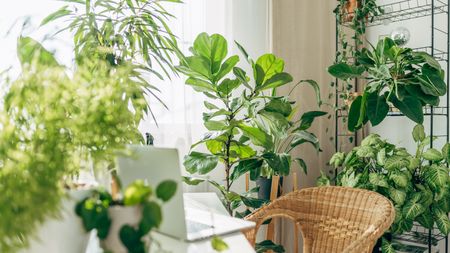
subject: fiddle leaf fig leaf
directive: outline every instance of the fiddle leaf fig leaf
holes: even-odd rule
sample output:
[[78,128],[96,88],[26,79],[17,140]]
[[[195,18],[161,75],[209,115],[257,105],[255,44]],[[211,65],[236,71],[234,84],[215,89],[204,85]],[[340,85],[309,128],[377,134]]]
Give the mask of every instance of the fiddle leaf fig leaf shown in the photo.
[[345,63],[340,63],[332,65],[328,68],[328,72],[333,76],[339,79],[344,80],[348,80],[348,79],[361,77],[365,70],[365,68],[361,66],[352,66]]
[[379,96],[375,93],[370,93],[368,97],[367,104],[368,102],[367,110],[367,114],[369,119],[372,124],[372,126],[375,126],[381,123],[387,115],[389,111],[389,106],[386,102],[386,98],[383,96]]
[[206,174],[213,170],[217,166],[218,162],[218,157],[216,156],[193,151],[188,155],[185,158],[184,163],[184,167],[185,165],[187,171],[192,174],[197,173],[202,174]]
[[271,54],[265,54],[263,55],[257,59],[256,64],[256,65],[260,66],[264,74],[264,77],[261,84],[264,84],[267,80],[271,78],[276,74],[283,72],[284,68],[284,62],[281,58],[277,58],[275,55]]

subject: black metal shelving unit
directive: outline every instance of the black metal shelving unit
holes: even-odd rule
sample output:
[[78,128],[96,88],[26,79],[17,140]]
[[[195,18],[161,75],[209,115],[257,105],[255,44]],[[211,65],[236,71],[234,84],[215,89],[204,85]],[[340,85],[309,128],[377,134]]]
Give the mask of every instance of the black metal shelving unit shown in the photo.
[[[440,62],[446,72],[447,87],[449,87],[450,81],[450,66],[449,61],[450,57],[450,9],[449,0],[400,0],[381,6],[386,13],[376,17],[368,19],[373,21],[366,26],[369,27],[375,27],[383,25],[387,26],[396,23],[416,19],[431,23],[428,31],[424,31],[423,36],[429,36],[429,43],[413,49],[415,50],[427,52]],[[427,229],[415,224],[412,230],[396,239],[406,242],[404,252],[430,253],[432,252],[449,253],[449,237],[443,235],[436,229]],[[449,113],[449,105],[450,95],[448,91],[445,100],[441,101],[441,105],[436,107],[428,107],[424,108],[424,117],[429,120],[429,135],[449,143],[449,122],[450,118]],[[343,110],[337,109],[335,117],[335,145],[336,151],[346,151],[353,146],[359,144],[359,140],[362,134],[357,132],[353,133],[347,132],[342,120],[347,117],[347,113]],[[344,102],[339,95],[342,90],[342,84],[337,79],[335,82],[335,106],[340,109]],[[391,107],[388,117],[405,117],[402,113]],[[339,24],[336,21],[336,51],[340,50],[339,39],[339,32],[338,25],[346,26],[346,24]],[[440,242],[444,242],[445,246],[445,251],[432,251]],[[358,80],[355,80],[353,91],[356,92],[361,88]],[[445,121],[445,131],[440,130],[443,128],[442,121]],[[431,148],[436,143],[431,141]],[[438,120],[439,125],[435,126]],[[436,42],[440,40],[440,45]],[[438,127],[440,131],[435,131]],[[352,145],[346,147],[349,143]],[[445,43],[441,42],[445,39]]]

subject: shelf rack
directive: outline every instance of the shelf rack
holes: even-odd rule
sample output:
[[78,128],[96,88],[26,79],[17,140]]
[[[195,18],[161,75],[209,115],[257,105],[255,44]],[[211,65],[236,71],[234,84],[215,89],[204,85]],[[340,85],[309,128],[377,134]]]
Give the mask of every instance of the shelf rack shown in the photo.
[[[449,55],[450,49],[450,15],[449,0],[400,0],[381,6],[385,13],[376,17],[368,17],[369,22],[366,27],[374,27],[382,25],[387,26],[394,23],[416,19],[425,19],[431,22],[430,28],[423,36],[430,36],[430,43],[414,49],[416,51],[420,51],[427,52],[440,62],[445,65],[447,87],[449,87],[450,81],[449,77],[450,73]],[[410,232],[404,234],[400,237],[394,239],[406,242],[404,252],[431,253],[435,246],[441,241],[445,240],[445,251],[440,253],[449,253],[449,238],[439,233],[437,229],[427,229],[417,224],[415,224]],[[437,107],[428,107],[424,108],[424,115],[430,119],[430,136],[445,138],[446,142],[449,142],[449,103],[450,97],[448,88],[445,104]],[[348,116],[345,110],[336,110],[335,121],[335,145],[336,151],[343,151],[341,148],[342,139],[351,139],[354,146],[357,145],[362,133],[351,133],[345,130],[340,133],[339,121]],[[435,124],[435,118],[442,118],[445,120],[446,128],[445,134],[437,135],[434,130]],[[340,96],[339,82],[336,78],[335,91],[336,108],[340,108],[343,99]],[[339,51],[339,25],[348,27],[348,24],[339,24],[336,21],[336,50]],[[404,117],[404,115],[391,107],[387,117]],[[447,40],[445,44],[446,48],[438,48],[436,41],[438,36]],[[358,92],[359,81],[355,80],[353,92]],[[445,25],[438,25],[437,19],[446,19]],[[431,141],[431,147],[433,147],[433,141]]]

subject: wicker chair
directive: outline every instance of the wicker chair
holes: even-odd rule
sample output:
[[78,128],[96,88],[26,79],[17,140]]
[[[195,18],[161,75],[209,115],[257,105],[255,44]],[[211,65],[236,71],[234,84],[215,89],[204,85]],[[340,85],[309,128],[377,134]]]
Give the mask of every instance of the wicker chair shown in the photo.
[[[303,238],[303,253],[371,253],[376,242],[391,225],[395,216],[395,209],[389,200],[378,193],[359,189],[340,187],[320,187],[318,188],[310,188],[292,192],[261,208],[245,219],[256,222],[256,228],[245,232],[247,238],[254,246],[257,232],[264,221],[276,217],[288,218],[296,224],[296,234],[301,230]],[[294,248],[298,253],[298,244]]]

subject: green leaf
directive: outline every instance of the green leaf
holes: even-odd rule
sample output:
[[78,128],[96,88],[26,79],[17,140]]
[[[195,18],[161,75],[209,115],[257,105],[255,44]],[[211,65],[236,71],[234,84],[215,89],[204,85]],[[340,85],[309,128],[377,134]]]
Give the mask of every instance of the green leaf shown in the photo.
[[440,101],[439,97],[434,96],[430,95],[424,93],[421,88],[420,85],[410,84],[403,87],[405,88],[405,89],[411,96],[416,97],[422,101],[423,103],[428,104],[434,106],[439,106],[440,102]]
[[352,132],[353,132],[358,129],[359,129],[358,122],[360,117],[360,113],[362,104],[362,96],[358,96],[351,104],[349,112],[347,124],[348,124],[348,130]]
[[434,224],[434,220],[432,214],[429,212],[423,212],[421,215],[416,218],[416,221],[420,223],[419,224],[426,228],[431,229],[433,228]]
[[140,204],[144,202],[150,197],[152,193],[152,189],[146,185],[145,185],[144,181],[140,180],[137,180],[127,187],[124,192],[124,205],[127,206],[132,206]]
[[317,186],[330,186],[331,184],[331,180],[322,172],[324,171],[319,172],[321,173],[320,177],[317,180]]
[[409,165],[409,160],[406,159],[406,158],[399,156],[390,156],[392,157],[388,157],[385,162],[385,166],[384,167],[388,170],[395,170],[405,168]]
[[368,104],[367,109],[367,114],[372,126],[375,126],[381,123],[387,115],[389,111],[389,106],[386,102],[386,98],[384,96],[380,96],[379,97],[377,93],[369,93],[367,101]]
[[187,171],[192,174],[197,173],[202,174],[206,174],[213,170],[217,166],[218,162],[218,157],[211,155],[206,154],[193,151],[190,154],[185,157],[184,162],[184,167],[185,165]]
[[407,187],[409,180],[409,179],[403,172],[399,172],[395,171],[391,173],[389,177],[398,187],[403,188]]
[[322,116],[327,115],[327,112],[319,111],[309,111],[311,112],[307,112],[302,115],[300,121],[300,126],[296,129],[301,130],[306,130],[310,128],[313,122],[317,117],[321,117]]
[[318,138],[312,133],[308,132],[304,130],[300,130],[293,133],[293,138],[291,143],[291,147],[293,148],[298,146],[304,143],[309,143],[317,150],[315,151],[320,151],[320,146]]
[[406,194],[403,190],[399,190],[392,187],[388,190],[389,197],[393,200],[396,205],[403,205],[406,199]]
[[436,150],[438,149],[430,148],[432,149],[429,149],[425,152],[422,155],[422,157],[429,161],[430,161],[434,162],[443,160],[444,158],[440,151]]
[[185,83],[188,85],[192,86],[197,92],[216,92],[216,90],[214,86],[210,83],[206,81],[192,77],[191,77],[187,79]]
[[220,131],[224,130],[228,128],[228,125],[226,125],[226,121],[225,120],[219,121],[209,120],[203,123],[208,130],[213,131]]
[[211,110],[215,110],[219,109],[217,106],[209,102],[205,101],[204,100],[204,105],[207,109]]
[[292,76],[288,73],[284,72],[280,73],[278,73],[274,74],[271,78],[265,81],[262,86],[257,87],[257,90],[261,90],[272,89],[282,86],[289,83],[293,81],[293,80]]
[[163,201],[166,202],[172,198],[175,194],[177,190],[177,184],[175,181],[171,180],[165,180],[158,185],[156,191],[156,196]]
[[247,88],[251,89],[251,87],[248,83],[248,78],[245,71],[238,67],[234,67],[233,70],[233,72],[237,79],[239,79]]
[[369,176],[369,182],[374,185],[385,188],[389,188],[389,185],[384,175],[376,173],[370,173]]
[[233,182],[241,176],[250,171],[256,170],[260,171],[259,170],[263,163],[263,160],[259,159],[248,159],[250,160],[246,160],[239,162],[240,163],[236,166],[235,166],[230,178]]
[[221,239],[220,237],[216,236],[214,236],[211,240],[211,245],[214,250],[218,252],[221,252],[229,249],[229,247],[226,242]]
[[211,67],[209,71],[212,75],[213,74],[217,73],[220,69],[222,61],[224,60],[228,52],[226,39],[221,35],[217,34],[209,35],[205,33],[199,34],[194,42],[194,46],[193,47],[196,53],[201,56],[208,60]]
[[256,155],[256,151],[251,148],[250,146],[239,143],[232,143],[230,147],[230,156],[234,158],[237,157],[241,159],[244,159],[252,157]]
[[427,166],[423,168],[423,176],[424,180],[428,183],[428,185],[432,186],[435,188],[445,187],[448,183],[449,179],[449,174],[448,169],[435,165],[430,165],[432,166]]
[[238,127],[242,130],[244,135],[248,137],[254,145],[262,147],[268,149],[273,146],[273,142],[271,136],[270,136],[259,128],[249,126],[242,124],[241,123]]
[[395,95],[391,97],[391,101],[395,107],[399,109],[403,114],[415,122],[422,125],[424,117],[423,116],[422,105],[419,100],[411,96],[404,96],[403,100],[399,100]]
[[284,154],[286,153],[279,154],[271,152],[267,152],[269,153],[264,153],[262,156],[265,160],[271,169],[281,176],[285,176],[289,175],[290,172],[291,158],[290,154]]
[[265,81],[271,78],[276,74],[281,73],[284,69],[284,63],[283,59],[279,58],[272,54],[264,54],[257,59],[256,64],[256,65],[260,66],[263,71],[264,75],[264,77],[261,84],[266,82]]
[[187,184],[188,185],[195,186],[200,184],[201,183],[205,182],[205,180],[203,179],[199,179],[191,177],[182,177],[183,182]]
[[254,208],[259,208],[268,202],[266,200],[255,198],[250,197],[240,196],[242,201],[247,207]]
[[222,64],[220,69],[218,73],[216,74],[215,75],[215,80],[218,81],[220,80],[228,74],[229,74],[239,61],[239,57],[235,55],[230,57]]
[[316,101],[317,99],[318,106],[321,106],[323,102],[322,101],[321,99],[320,88],[317,82],[313,80],[309,79],[305,80],[302,80],[298,83],[301,84],[309,84],[314,90],[316,97]]
[[381,248],[383,253],[395,253],[397,252],[394,247],[392,243],[391,242],[387,240],[383,237],[382,240],[382,244]]
[[302,159],[300,158],[296,158],[295,160],[299,165],[301,169],[302,167],[302,169],[306,176],[308,174],[308,170],[306,162]]
[[240,86],[241,82],[239,79],[230,79],[226,78],[221,82],[217,88],[218,92],[222,94],[222,96],[226,96],[230,94],[234,89]]
[[186,57],[185,59],[187,66],[190,70],[191,71],[206,79],[211,80],[211,74],[212,76],[211,69],[211,64],[208,60],[208,59],[201,56],[189,56],[191,57]]
[[405,205],[403,207],[402,212],[405,218],[410,219],[414,219],[418,216],[425,212],[426,208],[421,204],[417,202],[409,201],[407,201]]
[[344,80],[361,77],[365,70],[364,67],[360,66],[352,66],[345,63],[340,63],[332,65],[328,68],[328,72],[333,76],[339,79]]
[[41,26],[43,26],[50,22],[51,22],[60,18],[68,15],[72,13],[71,11],[66,8],[69,6],[63,6],[63,7],[52,13],[43,19],[40,25]]
[[423,141],[426,137],[425,130],[424,131],[424,126],[420,124],[418,124],[414,127],[412,135],[415,142],[419,142]]
[[149,202],[143,203],[142,206],[142,218],[140,223],[139,224],[139,231],[144,235],[154,228],[159,228],[160,225],[162,221],[162,213],[161,208],[156,202],[150,201]]
[[18,40],[17,51],[18,57],[22,65],[29,64],[37,63],[44,66],[57,67],[62,67],[55,59],[53,54],[44,48],[40,43],[29,37],[20,37]]
[[271,99],[269,103],[264,107],[264,110],[268,112],[274,112],[279,113],[286,117],[288,117],[292,112],[292,106],[290,102],[285,98],[273,98],[275,99]]
[[450,233],[450,220],[447,213],[439,209],[433,209],[433,217],[439,230],[442,234],[447,235]]
[[447,87],[443,78],[441,74],[440,70],[434,68],[427,64],[425,64],[422,68],[422,75],[418,76],[417,78],[419,79],[421,86],[422,91],[427,94],[429,95],[436,96],[441,96],[445,95],[447,91]]

